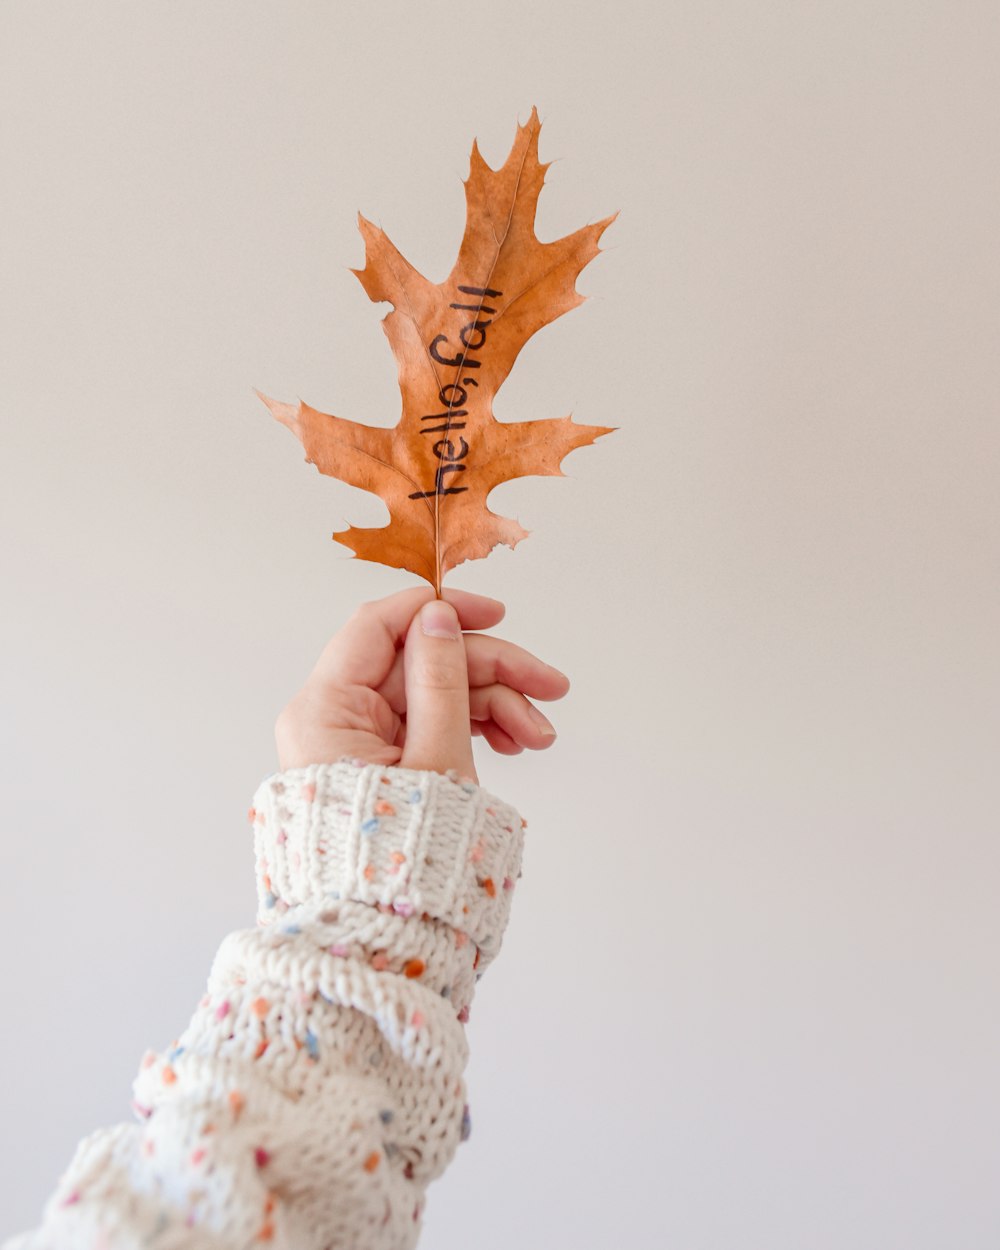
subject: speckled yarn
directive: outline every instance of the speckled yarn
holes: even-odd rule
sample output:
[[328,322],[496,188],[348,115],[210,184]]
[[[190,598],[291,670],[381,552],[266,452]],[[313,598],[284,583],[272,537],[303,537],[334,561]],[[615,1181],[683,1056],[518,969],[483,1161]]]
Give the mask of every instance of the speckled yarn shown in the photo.
[[261,1242],[282,1250],[397,1250],[417,1243],[428,1183],[441,1174],[471,1127],[462,1075],[468,1055],[464,1028],[477,981],[500,947],[521,862],[524,824],[512,808],[458,776],[341,761],[278,773],[261,783],[251,807],[258,892],[257,928],[230,933],[217,949],[206,991],[184,1033],[162,1052],[147,1051],[133,1085],[135,1122],[99,1130],[83,1140],[45,1208],[43,1226],[8,1241],[0,1250],[244,1250]]

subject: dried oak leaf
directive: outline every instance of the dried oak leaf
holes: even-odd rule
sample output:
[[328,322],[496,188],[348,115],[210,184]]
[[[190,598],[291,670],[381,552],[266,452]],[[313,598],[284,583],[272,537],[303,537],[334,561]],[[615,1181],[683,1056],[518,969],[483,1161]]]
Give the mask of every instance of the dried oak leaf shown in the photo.
[[354,270],[372,301],[389,301],[394,307],[382,323],[398,365],[403,414],[395,428],[378,428],[320,412],[303,403],[284,404],[258,393],[273,415],[298,437],[318,471],[380,496],[388,506],[391,522],[382,528],[349,528],[332,536],[363,559],[409,570],[430,582],[439,594],[445,573],[465,560],[485,557],[500,542],[512,547],[529,533],[513,520],[496,515],[487,508],[487,496],[497,484],[525,475],[563,475],[559,464],[568,453],[615,428],[576,424],[571,417],[499,423],[492,414],[492,400],[525,343],[537,330],[585,300],[574,288],[578,273],[601,250],[597,242],[618,213],[551,243],[541,243],[534,234],[535,209],[548,164],[538,162],[539,118],[534,108],[527,124],[518,128],[512,150],[500,170],[492,170],[473,143],[466,189],[467,219],[459,254],[450,276],[441,284],[430,283],[407,262],[380,228],[358,215],[366,250],[365,269]]

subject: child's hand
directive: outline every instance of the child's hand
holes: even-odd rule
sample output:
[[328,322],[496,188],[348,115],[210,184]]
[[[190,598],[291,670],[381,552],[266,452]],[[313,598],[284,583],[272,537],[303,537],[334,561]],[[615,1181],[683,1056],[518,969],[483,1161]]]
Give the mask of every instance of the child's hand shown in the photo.
[[477,633],[462,635],[460,629],[486,629],[501,621],[505,610],[500,602],[459,590],[445,591],[447,602],[435,600],[430,588],[416,588],[362,606],[342,630],[329,641],[304,686],[279,715],[275,731],[281,770],[352,757],[374,763],[445,772],[451,769],[476,781],[470,734],[481,733],[496,751],[507,754],[550,746],[556,732],[525,696],[548,701],[562,697],[570,686],[565,676],[512,643]]

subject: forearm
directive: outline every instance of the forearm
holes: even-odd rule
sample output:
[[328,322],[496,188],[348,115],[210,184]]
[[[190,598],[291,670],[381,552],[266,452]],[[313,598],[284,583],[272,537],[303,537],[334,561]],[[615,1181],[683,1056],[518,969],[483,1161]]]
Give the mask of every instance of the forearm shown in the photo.
[[523,835],[518,815],[477,786],[428,772],[340,763],[278,773],[260,785],[252,808],[258,884],[258,927],[230,934],[219,947],[204,996],[176,1045],[162,1053],[148,1052],[133,1087],[137,1123],[101,1131],[83,1142],[48,1206],[43,1229],[7,1245],[9,1250],[76,1245],[141,1246],[156,1233],[156,1247],[243,1247],[257,1240],[287,1247],[410,1247],[417,1241],[427,1185],[444,1170],[469,1127],[463,1080],[467,1049],[464,1027],[476,980],[499,950],[520,865]]

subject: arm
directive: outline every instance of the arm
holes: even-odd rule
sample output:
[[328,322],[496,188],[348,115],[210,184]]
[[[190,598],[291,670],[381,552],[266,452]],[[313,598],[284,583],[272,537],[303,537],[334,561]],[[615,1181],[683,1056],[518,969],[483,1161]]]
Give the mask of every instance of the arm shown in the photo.
[[[183,1034],[164,1052],[147,1051],[133,1086],[136,1123],[99,1130],[81,1143],[46,1208],[43,1227],[7,1243],[5,1250],[82,1247],[249,1247],[409,1247],[417,1243],[427,1184],[442,1173],[470,1127],[462,1072],[468,1055],[464,1029],[476,982],[499,949],[520,867],[523,825],[514,810],[476,785],[469,741],[470,714],[501,750],[548,744],[522,691],[550,699],[565,691],[565,679],[517,648],[482,635],[448,638],[408,627],[429,593],[416,590],[364,609],[327,647],[309,680],[278,721],[280,772],[261,783],[251,808],[258,888],[257,927],[226,936],[214,958],[207,989]],[[480,628],[495,622],[499,605],[453,592],[462,623]]]

